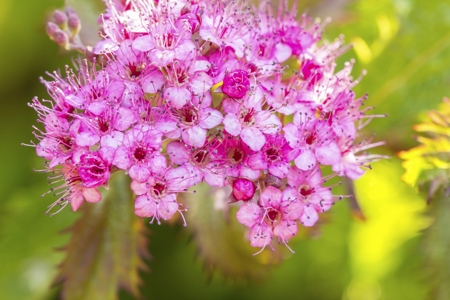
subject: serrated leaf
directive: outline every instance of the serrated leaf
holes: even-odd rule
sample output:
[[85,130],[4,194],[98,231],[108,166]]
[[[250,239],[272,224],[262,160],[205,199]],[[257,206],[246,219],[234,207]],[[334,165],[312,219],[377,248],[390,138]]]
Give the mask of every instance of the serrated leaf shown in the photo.
[[213,190],[205,184],[201,184],[197,186],[195,194],[188,194],[183,197],[189,208],[189,212],[187,215],[187,229],[191,231],[198,250],[198,255],[203,261],[204,269],[212,276],[216,270],[227,278],[238,279],[261,280],[267,277],[270,271],[270,266],[275,264],[280,261],[289,252],[283,247],[275,247],[275,251],[266,250],[255,256],[253,254],[261,249],[251,247],[247,237],[248,233],[245,227],[236,220],[235,214],[237,210],[238,204],[227,204],[228,192],[223,188]]
[[138,271],[145,268],[142,258],[148,255],[146,248],[145,227],[141,219],[135,216],[133,196],[129,186],[129,179],[121,171],[111,176],[108,190],[104,192],[102,201],[94,204],[86,203],[82,205],[83,216],[78,220],[71,230],[72,234],[71,240],[66,248],[66,257],[60,267],[60,273],[54,282],[63,283],[62,292],[62,298],[67,300],[86,299],[117,299],[118,288],[124,288],[137,297],[139,296],[138,285],[140,281]]

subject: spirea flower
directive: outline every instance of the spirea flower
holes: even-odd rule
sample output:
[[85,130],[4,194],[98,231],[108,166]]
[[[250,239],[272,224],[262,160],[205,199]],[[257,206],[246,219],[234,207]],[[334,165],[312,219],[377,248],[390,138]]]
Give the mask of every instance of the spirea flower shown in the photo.
[[[48,210],[70,204],[75,212],[83,202],[97,202],[101,200],[100,190],[107,186],[111,173],[122,172],[132,178],[131,188],[136,195],[135,214],[160,222],[186,210],[181,208],[177,196],[202,181],[216,187],[231,186],[230,205],[239,205],[237,220],[248,228],[251,245],[263,249],[271,244],[274,238],[283,244],[296,235],[299,226],[314,226],[321,213],[328,210],[336,200],[324,178],[343,176],[355,179],[361,176],[373,161],[383,157],[366,153],[368,149],[383,144],[365,139],[359,142],[360,131],[370,120],[383,115],[367,115],[370,108],[360,109],[367,96],[357,98],[352,89],[360,81],[350,77],[353,61],[344,64],[342,70],[335,71],[337,57],[347,50],[342,38],[329,42],[320,40],[324,24],[313,22],[306,15],[296,18],[296,11],[281,4],[278,12],[274,12],[266,1],[257,6],[245,2],[226,0],[172,1],[135,0],[131,1],[105,1],[106,9],[100,18],[101,41],[94,45],[83,45],[78,35],[80,21],[73,9],[55,12],[47,27],[49,37],[67,49],[81,50],[86,56],[75,61],[74,68],[67,67],[64,74],[58,72],[48,73],[48,78],[41,80],[47,89],[50,100],[33,99],[30,106],[36,110],[42,128],[34,127],[36,154],[46,160],[44,171],[54,173],[53,181],[63,183],[51,188],[60,197]],[[333,173],[323,177],[321,166],[329,166]],[[287,66],[295,72],[286,72]]]

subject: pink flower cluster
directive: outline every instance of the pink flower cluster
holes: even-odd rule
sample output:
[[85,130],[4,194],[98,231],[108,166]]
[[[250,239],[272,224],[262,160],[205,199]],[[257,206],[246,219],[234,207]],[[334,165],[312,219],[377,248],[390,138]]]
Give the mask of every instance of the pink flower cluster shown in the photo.
[[318,214],[329,209],[339,197],[333,196],[321,173],[321,166],[330,166],[334,173],[328,176],[346,176],[352,179],[360,177],[371,162],[380,156],[367,154],[365,150],[379,145],[368,140],[355,144],[359,130],[377,115],[365,115],[370,108],[360,109],[367,97],[356,98],[352,88],[359,82],[350,76],[353,62],[346,63],[342,70],[335,72],[336,58],[348,49],[340,38],[330,43],[321,40],[322,24],[312,23],[306,15],[297,20],[295,10],[283,6],[275,13],[266,1],[258,7],[237,1],[201,0],[182,1],[106,0],[107,10],[100,17],[102,40],[93,47],[86,47],[87,58],[76,61],[74,69],[67,68],[64,76],[57,72],[50,74],[51,81],[42,80],[52,100],[34,100],[30,105],[37,111],[45,129],[36,129],[35,134],[39,142],[36,146],[37,154],[47,160],[46,171],[57,173],[51,179],[64,181],[55,191],[60,197],[50,208],[70,204],[75,212],[84,201],[97,202],[101,200],[100,187],[107,186],[111,173],[122,171],[132,178],[131,188],[136,196],[135,211],[138,216],[166,220],[183,210],[176,195],[203,181],[214,187],[232,186],[231,202],[243,201],[236,215],[239,222],[250,228],[249,238],[252,246],[265,248],[275,237],[284,244],[297,233],[298,225],[311,226],[318,220]]

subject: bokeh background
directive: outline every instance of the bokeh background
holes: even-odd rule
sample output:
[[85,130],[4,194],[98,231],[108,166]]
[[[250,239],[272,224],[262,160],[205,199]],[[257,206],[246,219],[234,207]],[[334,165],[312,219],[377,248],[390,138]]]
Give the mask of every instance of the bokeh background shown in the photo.
[[[356,196],[361,212],[351,201],[343,200],[321,219],[321,224],[312,230],[302,231],[289,245],[297,252],[272,269],[268,277],[258,282],[241,279],[224,278],[219,271],[206,274],[189,233],[179,226],[148,225],[151,232],[149,248],[152,258],[148,263],[150,271],[142,273],[143,282],[141,289],[144,299],[170,298],[225,299],[271,299],[275,298],[368,300],[387,299],[439,299],[432,291],[440,282],[435,277],[437,265],[427,261],[427,249],[443,247],[438,241],[428,238],[438,203],[427,206],[423,196],[400,180],[403,170],[396,154],[415,145],[412,127],[424,117],[426,111],[437,107],[444,96],[450,96],[450,1],[402,0],[336,0],[310,1],[302,0],[299,5],[299,11],[305,10],[314,18],[331,16],[333,20],[325,29],[324,39],[333,39],[341,34],[355,47],[338,60],[340,64],[352,58],[357,59],[353,73],[356,78],[364,68],[369,72],[355,88],[358,95],[369,92],[368,105],[376,105],[374,113],[388,113],[389,117],[375,120],[365,129],[367,134],[388,144],[377,152],[391,155],[391,159],[373,164],[373,169],[354,183]],[[76,54],[65,54],[45,36],[45,21],[50,11],[65,4],[60,0],[0,0],[0,162],[0,299],[58,299],[58,287],[50,286],[63,255],[60,249],[68,242],[69,234],[63,233],[80,215],[67,209],[51,218],[43,214],[52,197],[39,198],[47,189],[46,175],[32,170],[41,168],[43,161],[36,156],[33,148],[21,146],[32,139],[32,125],[36,123],[36,113],[26,105],[33,97],[48,98],[38,78],[46,72],[64,68]],[[126,292],[121,292],[120,299],[132,299]],[[335,193],[346,193],[345,188]]]

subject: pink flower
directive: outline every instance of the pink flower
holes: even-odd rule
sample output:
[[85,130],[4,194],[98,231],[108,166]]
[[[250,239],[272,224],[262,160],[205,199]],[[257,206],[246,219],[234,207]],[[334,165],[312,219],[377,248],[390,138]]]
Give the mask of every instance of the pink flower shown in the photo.
[[259,204],[250,203],[242,205],[237,214],[238,221],[244,225],[250,228],[249,238],[252,246],[262,248],[260,252],[268,245],[269,245],[274,237],[277,237],[279,242],[287,245],[288,240],[296,235],[298,228],[295,220],[299,219],[303,212],[303,208],[298,201],[294,201],[287,199],[283,192],[277,188],[269,185],[260,195]]
[[148,217],[152,218],[151,222],[156,219],[158,223],[160,223],[160,219],[167,220],[173,217],[173,216],[179,209],[179,205],[176,200],[178,192],[183,192],[187,189],[190,175],[187,169],[183,167],[179,167],[174,169],[168,168],[152,176],[150,176],[146,182],[142,183],[135,181],[132,182],[131,187],[137,196],[135,204],[135,214],[142,217]]
[[266,141],[264,134],[274,134],[280,130],[281,124],[277,116],[266,110],[262,110],[258,105],[252,105],[246,101],[241,104],[237,105],[230,100],[224,102],[224,109],[227,113],[223,121],[225,129],[228,133],[234,136],[240,136],[245,143],[253,150],[258,151],[263,147]]
[[126,133],[123,139],[123,144],[116,149],[113,164],[119,168],[124,170],[128,170],[131,178],[140,182],[146,182],[152,172],[158,172],[166,165],[166,158],[159,153],[159,151],[161,144],[162,133],[159,131],[147,125],[137,125]]
[[266,142],[261,150],[250,156],[248,163],[249,167],[255,170],[268,170],[269,173],[280,178],[286,177],[288,170],[290,166],[290,162],[295,155],[295,153],[291,147],[288,144],[282,135],[278,134],[273,135],[266,135]]
[[232,98],[239,99],[243,98],[248,90],[250,86],[250,82],[248,78],[248,72],[243,70],[239,69],[226,74],[223,80],[223,84],[222,89],[223,93]]

